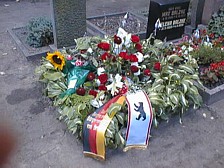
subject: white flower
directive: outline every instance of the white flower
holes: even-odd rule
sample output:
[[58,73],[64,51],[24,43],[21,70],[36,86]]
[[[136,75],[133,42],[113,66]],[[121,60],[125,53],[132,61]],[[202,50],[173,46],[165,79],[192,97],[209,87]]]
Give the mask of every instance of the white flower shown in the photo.
[[184,44],[181,48],[182,50],[186,50],[186,46]]
[[194,49],[193,48],[189,46],[189,49],[188,47],[189,52],[193,51]]
[[96,98],[92,100],[91,99],[90,103],[92,106],[98,108],[102,106],[103,105],[102,101],[96,99]]
[[144,60],[144,57],[142,53],[138,52],[135,54],[137,56],[139,64],[140,63]]
[[88,48],[87,52],[91,54],[93,52],[92,48]]
[[105,72],[105,69],[102,67],[101,67],[97,69],[97,75],[99,76]]
[[148,54],[143,56],[144,58],[145,59],[150,57]]
[[146,69],[146,65],[142,65],[141,67],[142,69]]
[[138,62],[133,62],[132,61],[131,66],[138,66]]
[[210,42],[204,42],[204,45],[212,48],[212,43]]
[[185,50],[184,54],[187,55],[188,54],[188,50]]
[[111,91],[112,96],[114,96],[115,93],[119,91],[117,88],[122,88],[122,87],[124,83],[122,82],[121,81],[122,78],[119,74],[115,74],[117,75],[113,78],[113,82],[109,85],[105,86],[107,87],[107,90],[111,90]]
[[133,74],[136,76],[140,75],[140,70],[137,70],[139,71]]
[[119,45],[122,46],[123,44],[127,47],[129,47],[131,42],[131,34],[126,32],[125,30],[120,27],[118,29],[117,36],[121,38],[122,39],[122,43]]

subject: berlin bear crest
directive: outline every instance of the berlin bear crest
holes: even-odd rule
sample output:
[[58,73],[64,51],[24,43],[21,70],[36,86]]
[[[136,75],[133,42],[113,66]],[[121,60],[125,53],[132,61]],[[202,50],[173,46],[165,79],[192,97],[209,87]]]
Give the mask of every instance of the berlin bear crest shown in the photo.
[[135,104],[134,103],[135,109],[134,108],[135,111],[140,113],[136,119],[137,120],[138,120],[142,117],[143,117],[142,121],[144,121],[146,118],[146,114],[144,110],[143,103],[144,102],[139,102],[139,106],[138,106]]

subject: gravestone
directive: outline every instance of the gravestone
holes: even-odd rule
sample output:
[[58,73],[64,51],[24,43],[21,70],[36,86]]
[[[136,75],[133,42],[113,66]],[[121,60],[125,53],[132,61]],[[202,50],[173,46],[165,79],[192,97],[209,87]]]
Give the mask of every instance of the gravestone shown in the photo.
[[184,28],[187,17],[187,15],[189,4],[189,0],[151,0],[150,3],[148,21],[147,33],[146,38],[148,38],[152,32],[153,33],[155,34],[156,38],[163,40],[167,37],[167,40],[171,40],[176,39],[181,37],[184,32]]
[[191,24],[185,27],[185,33],[189,34],[190,35],[192,34],[193,30],[194,30],[199,26],[197,25],[201,24],[202,20],[203,11],[205,0],[193,0],[192,2],[191,17]]
[[204,11],[202,17],[202,23],[204,24],[208,24],[209,20],[210,20],[213,13],[218,11],[223,4],[224,6],[224,0],[205,0]]
[[54,39],[54,44],[56,48],[69,47],[74,46],[75,44],[74,38],[83,37],[86,32],[86,0],[51,0],[52,15]]

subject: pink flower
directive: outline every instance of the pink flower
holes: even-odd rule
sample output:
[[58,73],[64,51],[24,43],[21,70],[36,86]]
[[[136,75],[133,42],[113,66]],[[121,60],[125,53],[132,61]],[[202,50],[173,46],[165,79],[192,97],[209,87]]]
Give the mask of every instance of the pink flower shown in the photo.
[[75,65],[78,66],[83,66],[84,62],[80,60],[76,60]]
[[68,55],[67,58],[67,60],[72,61],[70,60],[74,60],[73,59],[71,55]]

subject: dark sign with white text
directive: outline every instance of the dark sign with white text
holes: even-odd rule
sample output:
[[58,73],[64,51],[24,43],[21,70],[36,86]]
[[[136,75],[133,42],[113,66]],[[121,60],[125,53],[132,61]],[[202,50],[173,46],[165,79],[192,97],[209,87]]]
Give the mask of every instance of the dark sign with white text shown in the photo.
[[159,39],[164,40],[166,37],[168,41],[169,40],[180,38],[184,32],[184,27],[186,22],[188,9],[189,5],[189,0],[151,0],[150,4],[148,20],[147,34],[147,38],[149,37],[151,33],[154,33],[155,37]]

